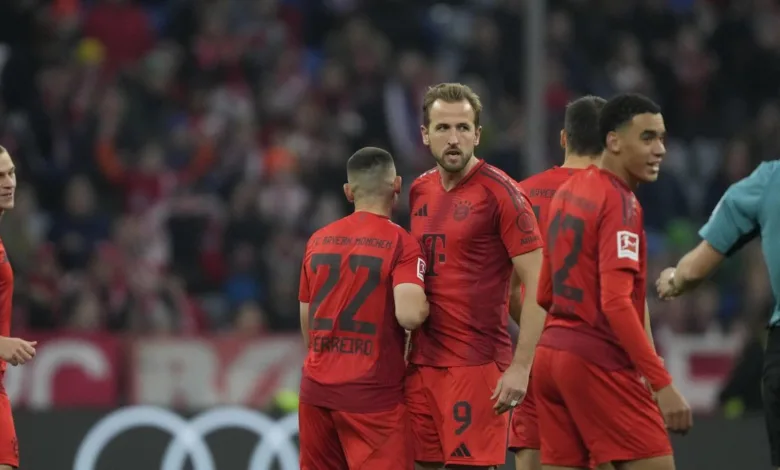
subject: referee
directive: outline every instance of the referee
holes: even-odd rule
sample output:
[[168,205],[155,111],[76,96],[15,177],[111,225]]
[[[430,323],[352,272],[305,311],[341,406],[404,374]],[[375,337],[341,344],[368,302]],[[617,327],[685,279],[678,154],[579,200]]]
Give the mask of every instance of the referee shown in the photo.
[[780,161],[763,162],[752,174],[736,183],[728,189],[699,233],[703,240],[700,244],[681,259],[675,268],[664,269],[656,283],[659,296],[664,299],[669,299],[680,295],[694,287],[711,273],[725,259],[757,236],[761,236],[763,255],[768,269],[772,290],[776,301],[770,321],[762,378],[762,390],[766,425],[770,446],[772,466],[780,470]]

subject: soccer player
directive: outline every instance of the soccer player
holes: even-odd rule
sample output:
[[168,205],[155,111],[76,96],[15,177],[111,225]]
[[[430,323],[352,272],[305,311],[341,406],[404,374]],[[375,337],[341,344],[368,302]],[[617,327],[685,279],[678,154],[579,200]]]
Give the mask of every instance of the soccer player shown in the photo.
[[[646,252],[642,210],[633,193],[638,184],[655,181],[665,154],[665,127],[660,108],[648,98],[633,94],[623,94],[611,99],[601,110],[599,129],[605,148],[600,168],[592,167],[576,174],[560,186],[550,205],[548,235],[538,293],[539,303],[549,311],[549,318],[537,349],[533,385],[538,414],[542,466],[546,469],[585,469],[610,462],[618,469],[675,469],[667,430],[685,433],[692,425],[691,409],[674,386],[660,359],[655,353],[644,331]],[[643,376],[656,394],[658,405],[642,381]]]
[[677,297],[694,287],[712,273],[723,260],[736,252],[749,241],[760,235],[763,253],[776,303],[770,320],[763,371],[762,387],[766,424],[770,445],[772,466],[780,469],[780,247],[777,241],[780,228],[780,211],[776,210],[780,203],[780,161],[763,162],[747,177],[731,186],[722,197],[708,221],[699,232],[703,240],[697,247],[680,259],[676,267],[664,269],[656,283],[659,296],[665,299]]
[[428,307],[424,290],[425,263],[419,243],[403,229],[388,219],[401,188],[401,179],[397,174],[392,157],[384,150],[369,147],[357,151],[347,162],[348,183],[343,186],[347,199],[354,202],[356,212],[317,231],[308,241],[302,269],[299,295],[302,332],[309,351],[305,360],[301,385],[299,417],[301,470],[411,470],[413,466],[408,415],[403,401],[405,329],[414,330],[427,319]]
[[[544,324],[545,313],[536,303],[536,290],[541,262],[542,241],[530,203],[517,184],[501,171],[476,157],[473,150],[479,144],[481,103],[478,96],[464,84],[444,83],[430,88],[424,97],[422,139],[436,160],[436,167],[420,176],[411,187],[412,234],[422,242],[428,261],[426,291],[430,304],[430,320],[413,334],[406,384],[406,401],[411,417],[415,459],[418,469],[461,468],[492,468],[505,463],[508,420],[506,412],[518,404],[525,394],[535,346]],[[519,342],[514,357],[507,328],[509,283],[513,269],[531,293],[524,300]]]
[[[594,96],[584,96],[570,103],[566,108],[564,126],[560,133],[560,144],[565,152],[563,166],[557,166],[528,178],[519,184],[527,192],[540,227],[543,233],[547,226],[549,205],[559,186],[573,175],[586,168],[599,162],[604,146],[599,131],[599,112],[607,100]],[[516,469],[521,470],[537,470],[541,468],[539,457],[540,446],[536,407],[533,395],[533,387],[530,387],[524,400],[512,413],[508,445],[509,450],[515,452]],[[516,294],[520,289],[513,289],[512,294]],[[514,318],[519,323],[520,318]]]
[[[36,342],[31,342],[18,338],[11,338],[12,299],[14,287],[14,276],[5,248],[0,240],[0,360],[0,381],[4,376],[7,364],[15,366],[24,364],[32,359],[36,352],[35,348]],[[0,383],[0,470],[8,470],[19,467],[19,458],[18,445],[12,413],[11,405],[5,390]],[[15,167],[9,152],[4,148],[0,146],[0,214],[14,207],[14,195],[16,187],[16,178]]]

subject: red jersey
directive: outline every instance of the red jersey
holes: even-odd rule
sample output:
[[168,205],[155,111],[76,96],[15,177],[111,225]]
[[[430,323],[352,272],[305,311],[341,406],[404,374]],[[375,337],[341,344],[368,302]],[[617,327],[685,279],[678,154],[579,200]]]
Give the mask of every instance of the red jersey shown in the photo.
[[[532,176],[519,183],[528,196],[541,231],[543,235],[547,233],[549,207],[553,197],[559,187],[575,173],[582,169],[566,168],[555,166],[554,167]],[[524,286],[521,286],[523,297],[525,292]]]
[[543,234],[546,230],[548,222],[547,216],[550,203],[558,188],[573,175],[582,169],[566,168],[556,166],[552,168],[532,176],[520,182],[520,185],[526,193],[531,203],[540,228]]
[[[0,241],[0,336],[5,337],[10,337],[11,333],[12,302],[14,287],[14,274],[2,241]],[[5,372],[8,364],[4,361],[0,361],[0,380]]]
[[[633,275],[633,292],[630,299],[638,318],[630,319],[632,325],[641,329],[643,342],[646,287],[646,250],[642,208],[630,188],[610,172],[592,166],[572,176],[560,186],[549,206],[548,240],[539,288],[539,303],[548,309],[549,313],[544,333],[538,345],[575,353],[607,370],[617,370],[635,367],[634,352],[638,346],[619,339],[615,322],[604,314],[604,294],[611,286],[602,284],[605,274],[627,271]],[[649,380],[656,372],[642,371]]]
[[507,327],[509,282],[513,267],[511,258],[542,247],[542,239],[528,198],[515,182],[499,169],[480,161],[452,190],[444,191],[439,171],[434,169],[422,175],[413,183],[410,193],[412,234],[421,241],[428,260],[426,287],[430,308],[428,322],[414,332],[410,362],[420,365],[443,367],[480,365],[495,362],[503,370],[511,363],[512,347]]
[[393,288],[399,284],[410,283],[424,287],[425,264],[419,243],[402,228],[385,217],[366,212],[356,212],[317,231],[307,243],[300,281],[299,301],[309,304],[309,350],[304,363],[300,397],[302,402],[335,410],[360,413],[385,411],[395,408],[403,399],[405,331],[396,321]]

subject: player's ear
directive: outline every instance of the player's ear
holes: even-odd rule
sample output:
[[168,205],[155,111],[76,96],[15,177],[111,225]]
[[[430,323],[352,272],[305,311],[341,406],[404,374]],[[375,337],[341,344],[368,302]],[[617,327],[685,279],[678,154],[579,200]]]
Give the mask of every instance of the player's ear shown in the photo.
[[354,195],[348,183],[343,184],[343,190],[345,195],[347,199],[350,203],[354,203]]
[[430,144],[428,128],[424,125],[421,125],[420,128],[422,140],[424,144],[424,145],[429,146]]
[[477,126],[477,127],[474,131],[474,145],[475,147],[480,144],[479,143],[479,139],[482,134],[482,126]]
[[607,134],[606,141],[606,149],[612,153],[620,153],[620,139],[616,131],[612,131]]
[[560,130],[560,140],[559,140],[561,148],[565,151],[567,147],[567,140],[566,136],[565,129]]
[[399,194],[401,193],[402,185],[402,180],[401,176],[396,176],[394,180],[393,187],[394,194]]

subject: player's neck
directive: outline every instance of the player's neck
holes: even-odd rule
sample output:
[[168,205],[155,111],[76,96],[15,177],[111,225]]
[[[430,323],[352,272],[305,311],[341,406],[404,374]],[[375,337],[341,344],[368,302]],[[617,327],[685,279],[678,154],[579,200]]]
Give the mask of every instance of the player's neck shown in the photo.
[[583,169],[587,168],[592,165],[600,165],[600,156],[585,156],[577,154],[567,154],[561,167],[564,168],[579,169]]
[[613,158],[603,158],[601,164],[601,168],[611,173],[624,182],[630,189],[635,190],[638,186],[639,182],[634,178],[631,175],[620,162]]
[[392,207],[385,204],[375,203],[365,202],[367,203],[357,203],[356,201],[354,212],[365,212],[373,214],[383,217],[390,218],[392,211]]
[[450,191],[476,166],[479,161],[473,154],[463,169],[458,172],[449,172],[440,166],[438,166],[439,172],[441,176],[441,183],[445,191]]

